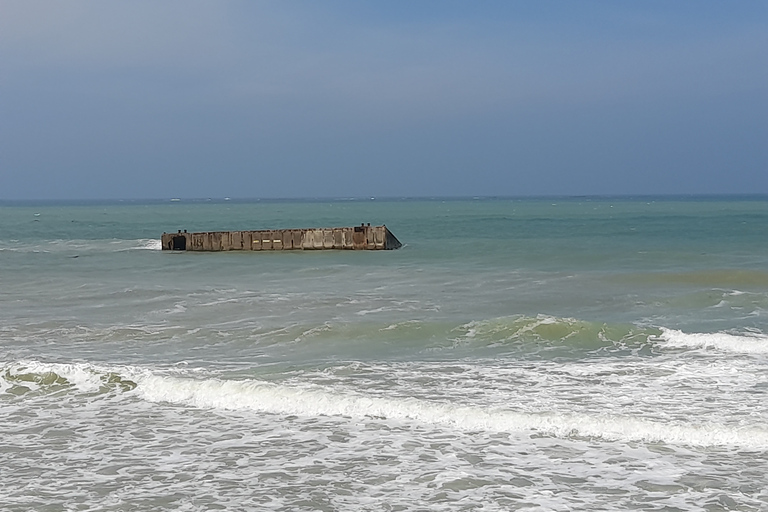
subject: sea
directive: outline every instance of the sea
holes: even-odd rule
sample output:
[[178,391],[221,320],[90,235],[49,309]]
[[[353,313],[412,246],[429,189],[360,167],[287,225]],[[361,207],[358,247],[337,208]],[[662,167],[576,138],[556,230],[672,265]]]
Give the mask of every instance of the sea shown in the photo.
[[[569,511],[573,510],[768,511],[768,197],[659,197],[606,197],[247,200],[175,200],[0,204],[0,508],[4,511]],[[385,224],[404,245],[393,251],[178,252],[160,250],[162,232],[355,226]]]

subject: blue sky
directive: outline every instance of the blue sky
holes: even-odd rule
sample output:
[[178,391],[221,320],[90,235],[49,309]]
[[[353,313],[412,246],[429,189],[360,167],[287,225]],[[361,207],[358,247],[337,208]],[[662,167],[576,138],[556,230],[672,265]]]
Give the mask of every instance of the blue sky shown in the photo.
[[170,0],[80,1],[0,0],[0,199],[112,199],[229,197],[236,198],[415,196],[768,193],[768,3],[761,1],[466,1],[299,1],[283,2]]

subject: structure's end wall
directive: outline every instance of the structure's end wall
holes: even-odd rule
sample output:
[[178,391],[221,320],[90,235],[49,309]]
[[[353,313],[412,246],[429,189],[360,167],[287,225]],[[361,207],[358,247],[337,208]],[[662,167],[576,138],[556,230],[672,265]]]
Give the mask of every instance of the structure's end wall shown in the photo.
[[402,247],[402,243],[396,238],[394,234],[390,232],[386,226],[382,226],[385,232],[385,249],[391,250],[398,249]]
[[163,233],[161,240],[161,245],[163,250],[195,250],[192,245],[191,234],[179,231],[178,233]]

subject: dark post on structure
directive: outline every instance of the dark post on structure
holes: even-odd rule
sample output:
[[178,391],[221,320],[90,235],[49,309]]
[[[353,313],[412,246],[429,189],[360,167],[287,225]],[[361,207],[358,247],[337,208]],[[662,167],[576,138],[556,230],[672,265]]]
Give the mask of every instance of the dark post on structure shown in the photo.
[[402,247],[401,243],[384,225],[372,227],[370,223],[354,227],[291,229],[244,231],[222,231],[189,233],[185,230],[174,233],[163,233],[161,241],[163,250],[178,251],[232,251],[236,250],[253,251],[305,250],[390,250]]

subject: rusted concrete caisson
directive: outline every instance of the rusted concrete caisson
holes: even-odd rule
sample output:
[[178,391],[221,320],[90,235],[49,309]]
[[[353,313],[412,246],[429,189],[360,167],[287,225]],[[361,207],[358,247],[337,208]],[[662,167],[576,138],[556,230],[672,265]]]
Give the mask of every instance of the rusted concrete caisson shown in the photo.
[[229,251],[238,250],[253,251],[342,249],[347,250],[388,250],[401,248],[402,244],[385,226],[371,226],[369,224],[352,227],[239,231],[200,232],[192,233],[179,231],[175,233],[163,233],[161,241],[163,250],[182,251]]

